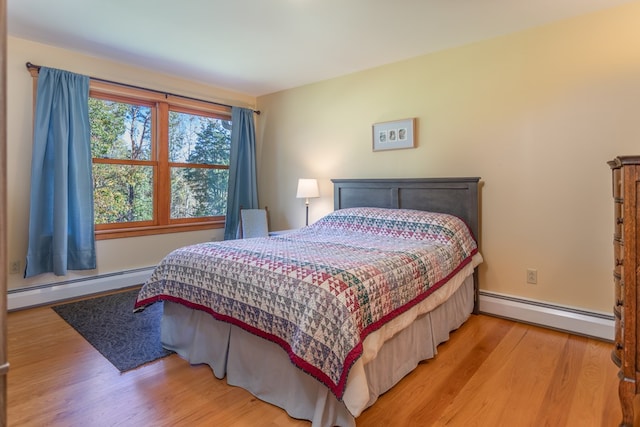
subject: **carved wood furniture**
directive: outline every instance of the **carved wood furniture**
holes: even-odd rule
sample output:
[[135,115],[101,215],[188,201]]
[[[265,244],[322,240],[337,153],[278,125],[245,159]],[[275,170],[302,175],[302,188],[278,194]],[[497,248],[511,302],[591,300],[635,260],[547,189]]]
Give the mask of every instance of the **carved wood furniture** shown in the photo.
[[614,207],[614,275],[615,300],[614,305],[615,327],[615,340],[612,359],[619,368],[619,395],[623,416],[620,426],[629,427],[634,426],[634,410],[633,403],[635,395],[639,393],[640,375],[640,342],[638,341],[640,325],[637,321],[640,295],[637,288],[639,282],[640,268],[638,245],[640,241],[638,237],[640,218],[640,156],[620,156],[608,162],[612,170]]

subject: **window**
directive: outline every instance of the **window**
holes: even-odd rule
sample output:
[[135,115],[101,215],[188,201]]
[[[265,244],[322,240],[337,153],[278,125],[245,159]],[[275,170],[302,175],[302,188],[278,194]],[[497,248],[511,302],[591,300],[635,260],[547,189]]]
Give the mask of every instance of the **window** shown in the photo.
[[99,82],[91,81],[89,110],[93,164],[95,223],[96,239],[123,237],[224,227],[228,181],[231,129],[230,108]]

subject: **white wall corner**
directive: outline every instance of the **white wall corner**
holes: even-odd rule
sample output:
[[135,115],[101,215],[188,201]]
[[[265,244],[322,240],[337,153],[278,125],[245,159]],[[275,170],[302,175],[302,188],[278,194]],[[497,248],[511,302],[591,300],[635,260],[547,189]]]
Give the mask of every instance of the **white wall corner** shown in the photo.
[[480,291],[480,312],[487,314],[568,332],[580,335],[593,337],[613,342],[615,325],[613,314],[589,311],[568,307],[496,293],[484,291]]
[[100,275],[25,288],[8,290],[7,301],[7,307],[9,311],[23,309],[43,305],[51,304],[56,302],[98,293],[116,290],[143,284],[150,276],[154,267],[137,269]]

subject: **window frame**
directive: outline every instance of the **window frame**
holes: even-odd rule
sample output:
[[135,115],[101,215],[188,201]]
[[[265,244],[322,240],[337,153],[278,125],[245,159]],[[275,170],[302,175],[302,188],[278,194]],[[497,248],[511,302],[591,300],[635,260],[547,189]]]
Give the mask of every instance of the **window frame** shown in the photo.
[[153,107],[152,130],[152,157],[151,161],[141,160],[132,160],[128,161],[92,158],[92,163],[131,164],[154,165],[154,218],[150,221],[104,224],[95,224],[95,238],[98,240],[210,229],[225,228],[225,215],[190,218],[171,218],[171,166],[203,167],[210,169],[229,169],[229,165],[205,165],[169,162],[169,112],[174,111],[231,121],[231,108],[207,102],[135,88],[104,82],[91,80],[89,97],[94,98],[149,105]]
[[[225,215],[190,218],[171,218],[171,168],[195,168],[213,170],[229,170],[229,165],[181,162],[174,162],[169,159],[168,125],[167,127],[166,157],[167,165],[166,171],[167,177],[166,184],[170,188],[163,194],[168,198],[166,200],[168,223],[173,225],[198,223],[216,221],[222,220],[224,225]],[[167,120],[171,112],[181,113],[195,115],[228,121],[231,121],[231,115],[230,108],[228,118],[218,113],[213,113],[209,111],[205,112],[186,107],[173,104],[168,104]]]
[[[94,224],[94,232],[96,236],[104,234],[132,229],[148,228],[158,225],[157,217],[159,192],[157,183],[159,166],[158,155],[158,146],[160,143],[157,139],[157,126],[151,126],[151,154],[149,160],[142,160],[103,158],[92,157],[92,165],[97,164],[148,166],[153,167],[153,216],[151,220],[141,221],[134,221],[123,223]],[[132,104],[143,105],[151,108],[152,124],[157,123],[157,106],[155,102],[144,101],[139,98],[128,97],[119,95],[107,94],[90,89],[89,97],[92,98],[123,103]]]

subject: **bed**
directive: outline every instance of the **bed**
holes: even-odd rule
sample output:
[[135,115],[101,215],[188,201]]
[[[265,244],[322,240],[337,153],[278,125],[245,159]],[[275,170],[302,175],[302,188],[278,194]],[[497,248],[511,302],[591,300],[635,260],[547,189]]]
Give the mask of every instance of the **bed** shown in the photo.
[[140,290],[136,304],[137,311],[158,301],[165,301],[162,322],[162,343],[192,364],[208,363],[217,378],[226,378],[227,384],[243,387],[262,400],[285,409],[291,417],[310,420],[313,426],[355,426],[355,418],[422,361],[434,357],[440,344],[478,308],[477,265],[483,261],[476,241],[479,234],[478,192],[479,178],[433,178],[425,179],[334,179],[334,212],[298,231],[272,237],[207,243],[181,248],[166,256]]

